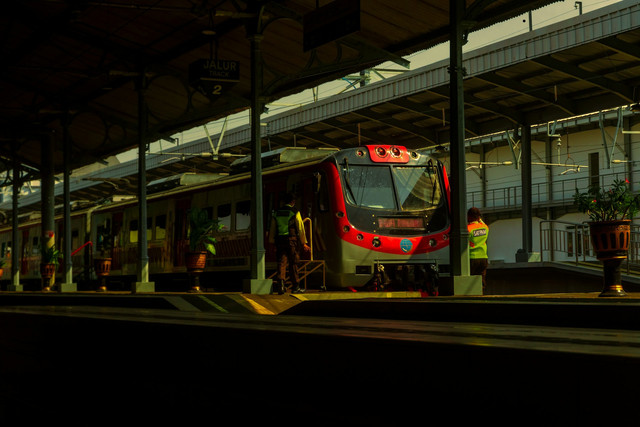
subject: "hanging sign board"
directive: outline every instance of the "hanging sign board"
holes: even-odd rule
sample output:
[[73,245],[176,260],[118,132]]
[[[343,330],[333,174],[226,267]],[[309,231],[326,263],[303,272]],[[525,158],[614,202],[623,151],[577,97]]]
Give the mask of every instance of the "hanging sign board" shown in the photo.
[[305,52],[360,30],[360,0],[336,0],[304,15],[303,20],[303,50]]
[[215,59],[200,59],[189,65],[189,83],[207,96],[213,96],[220,95],[227,89],[240,80],[240,65],[239,61]]

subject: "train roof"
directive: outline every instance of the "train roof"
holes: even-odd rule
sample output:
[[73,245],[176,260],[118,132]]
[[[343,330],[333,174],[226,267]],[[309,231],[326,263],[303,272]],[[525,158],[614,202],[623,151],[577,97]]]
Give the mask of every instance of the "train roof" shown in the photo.
[[[318,148],[310,149],[303,147],[286,147],[262,153],[262,169],[287,163],[294,163],[303,162],[309,160],[314,160],[339,151],[337,148]],[[250,155],[235,161],[230,165],[233,173],[249,172],[251,165],[251,156]]]

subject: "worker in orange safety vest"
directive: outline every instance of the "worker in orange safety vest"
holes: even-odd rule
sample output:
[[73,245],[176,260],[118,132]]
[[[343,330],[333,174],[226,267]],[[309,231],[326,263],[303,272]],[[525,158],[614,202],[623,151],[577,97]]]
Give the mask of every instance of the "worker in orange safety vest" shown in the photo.
[[489,228],[484,222],[480,211],[477,207],[473,207],[468,210],[467,217],[468,222],[469,242],[470,275],[482,275],[482,286],[484,295],[486,288],[486,272],[488,265],[487,239],[489,234]]

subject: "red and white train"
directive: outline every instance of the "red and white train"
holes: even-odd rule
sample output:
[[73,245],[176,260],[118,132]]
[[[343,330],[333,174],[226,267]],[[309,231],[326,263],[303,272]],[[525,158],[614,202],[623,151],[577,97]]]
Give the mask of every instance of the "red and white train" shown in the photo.
[[[277,207],[284,192],[294,192],[313,247],[307,258],[312,258],[318,269],[308,277],[312,284],[329,288],[383,287],[402,268],[416,274],[412,281],[420,286],[426,281],[434,284],[436,272],[447,275],[449,264],[450,199],[449,184],[443,165],[423,151],[388,145],[368,145],[339,151],[290,148],[265,153],[263,160],[264,230],[268,233],[271,214]],[[93,243],[73,255],[73,270],[81,284],[89,271],[91,252],[106,251],[112,262],[109,280],[125,285],[134,281],[137,269],[139,231],[147,229],[150,280],[156,282],[156,290],[176,290],[187,282],[176,279],[186,277],[185,256],[188,228],[187,212],[194,207],[204,209],[223,226],[216,236],[216,255],[209,255],[201,283],[205,289],[228,289],[232,282],[241,290],[241,278],[248,277],[251,242],[250,218],[251,206],[249,170],[227,175],[217,175],[202,182],[183,185],[153,193],[153,188],[149,188],[146,226],[139,221],[137,199],[111,203],[72,212],[71,229],[72,251],[89,241]],[[41,230],[38,220],[21,222],[18,245],[22,281],[39,281],[40,243]],[[0,257],[8,259],[11,248],[11,223],[0,228]],[[268,276],[275,271],[275,257],[265,234]],[[63,236],[63,220],[58,218],[55,235]],[[6,262],[4,280],[11,280],[10,262]],[[186,178],[182,176],[167,180],[178,184]],[[238,161],[234,166],[240,169],[249,162]]]

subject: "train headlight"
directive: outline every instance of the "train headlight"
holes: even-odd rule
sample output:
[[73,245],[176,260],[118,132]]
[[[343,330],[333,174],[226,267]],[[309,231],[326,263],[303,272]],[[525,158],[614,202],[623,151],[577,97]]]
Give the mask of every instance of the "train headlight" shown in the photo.
[[339,211],[337,212],[336,213],[336,217],[340,218],[344,217],[344,213],[340,211]]
[[449,235],[448,234],[444,234],[443,236],[443,240],[445,240],[445,241],[449,239]]
[[364,237],[362,234],[358,233],[356,237],[357,237],[357,240],[361,241],[365,238]]
[[401,150],[397,147],[392,147],[390,151],[391,151],[391,155],[394,157],[401,157],[402,155],[402,154]]
[[373,247],[377,248],[381,246],[381,242],[379,238],[377,237],[375,237],[372,242]]
[[343,226],[343,230],[346,234],[347,233],[350,231],[350,227],[348,225],[344,225],[346,226]]
[[386,148],[379,146],[375,149],[376,154],[380,157],[385,157],[387,154]]
[[431,239],[429,240],[429,244],[431,247],[435,247],[437,245],[437,241],[435,239]]
[[359,157],[364,157],[365,155],[366,154],[364,150],[360,149],[359,148],[356,152],[356,155]]

